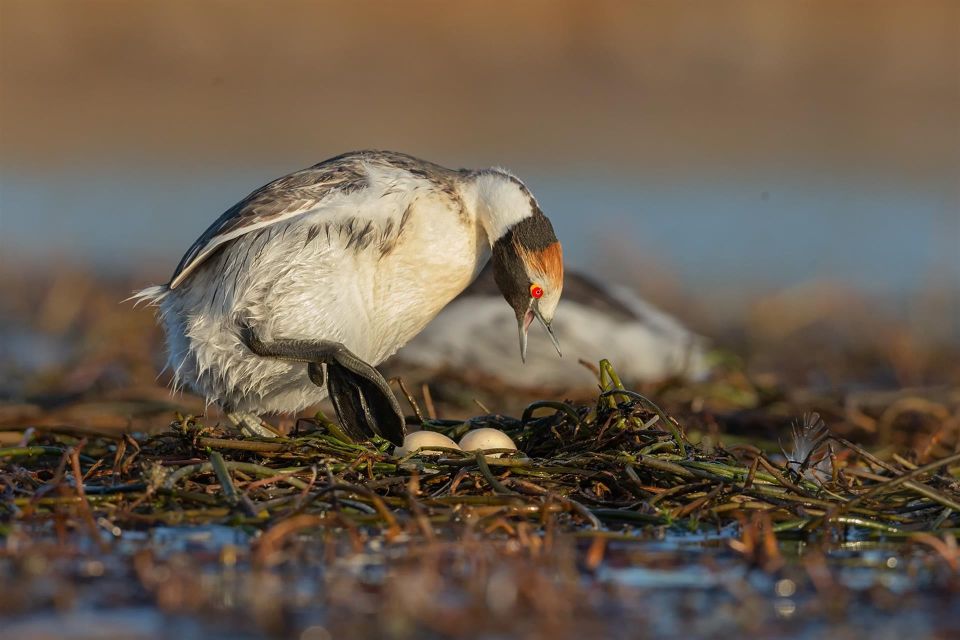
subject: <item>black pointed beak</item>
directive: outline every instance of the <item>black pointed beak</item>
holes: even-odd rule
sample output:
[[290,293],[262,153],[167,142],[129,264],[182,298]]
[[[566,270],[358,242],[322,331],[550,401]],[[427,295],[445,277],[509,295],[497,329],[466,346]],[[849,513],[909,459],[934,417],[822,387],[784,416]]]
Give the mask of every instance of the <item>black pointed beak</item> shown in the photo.
[[534,314],[540,322],[547,332],[559,356],[562,357],[560,346],[557,338],[553,331],[550,323],[545,320],[536,305],[534,307]]
[[555,335],[549,322],[547,322],[539,310],[537,302],[533,300],[524,315],[518,317],[518,324],[521,355],[522,361],[525,362],[527,348],[529,327],[532,323],[534,318],[538,319],[547,332],[559,356],[562,357],[562,355],[557,337]]

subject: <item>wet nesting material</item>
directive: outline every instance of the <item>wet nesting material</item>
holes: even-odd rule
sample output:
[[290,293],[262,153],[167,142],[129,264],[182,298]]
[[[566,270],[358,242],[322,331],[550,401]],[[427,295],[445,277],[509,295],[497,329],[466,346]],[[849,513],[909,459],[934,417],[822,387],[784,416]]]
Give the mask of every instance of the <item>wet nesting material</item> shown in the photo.
[[507,432],[520,448],[497,458],[450,448],[395,457],[388,442],[350,443],[327,420],[303,421],[290,436],[271,440],[243,439],[199,417],[177,417],[168,430],[152,435],[104,435],[71,427],[38,427],[6,433],[0,453],[0,638],[182,637],[186,638],[343,637],[441,638],[462,637],[550,638],[631,637],[638,628],[662,637],[810,637],[827,627],[837,636],[954,637],[960,630],[960,585],[958,456],[927,446],[932,455],[880,452],[882,459],[830,431],[814,414],[799,422],[781,454],[764,453],[755,443],[723,446],[699,434],[690,415],[668,415],[646,397],[622,388],[614,369],[603,362],[598,396],[585,405],[542,400],[514,417],[493,414],[462,421],[425,420],[421,426],[459,440],[467,430],[490,426]]
[[736,530],[741,537],[733,547],[759,564],[777,563],[775,536],[840,539],[895,538],[954,534],[960,526],[960,453],[917,466],[905,458],[883,461],[853,443],[830,434],[815,416],[798,425],[784,455],[770,456],[751,446],[706,448],[688,441],[683,425],[645,397],[623,388],[611,367],[601,363],[601,394],[589,406],[547,401],[531,404],[520,417],[484,416],[463,422],[426,420],[421,427],[458,439],[468,430],[482,426],[503,429],[518,445],[519,451],[504,450],[500,459],[452,449],[395,458],[388,442],[348,443],[334,425],[322,419],[301,426],[291,436],[269,440],[243,439],[194,417],[178,418],[167,432],[151,436],[84,436],[55,429],[25,433],[22,444],[0,449],[3,518],[7,532],[13,523],[46,532],[120,530],[175,524],[231,524],[263,532],[254,542],[259,559],[265,562],[299,531],[320,529],[383,537],[386,541],[434,538],[467,528],[492,535],[509,534],[522,522],[535,533],[551,529],[627,537],[641,537],[664,531],[689,534]]

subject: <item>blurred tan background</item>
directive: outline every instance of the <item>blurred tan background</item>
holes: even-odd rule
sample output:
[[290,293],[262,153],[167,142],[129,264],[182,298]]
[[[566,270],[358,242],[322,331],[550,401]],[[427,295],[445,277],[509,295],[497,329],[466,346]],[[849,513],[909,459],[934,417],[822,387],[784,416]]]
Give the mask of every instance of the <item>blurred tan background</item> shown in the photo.
[[718,163],[799,165],[917,177],[944,176],[957,170],[960,98],[960,3],[950,0],[651,2],[528,0],[522,2],[362,1],[352,2],[256,1],[2,0],[0,21],[2,165],[73,166],[103,157],[156,162],[250,164],[276,158],[292,164],[315,161],[344,149],[370,146],[404,149],[455,164],[495,162],[567,168],[590,167],[627,174],[643,169],[665,170]]

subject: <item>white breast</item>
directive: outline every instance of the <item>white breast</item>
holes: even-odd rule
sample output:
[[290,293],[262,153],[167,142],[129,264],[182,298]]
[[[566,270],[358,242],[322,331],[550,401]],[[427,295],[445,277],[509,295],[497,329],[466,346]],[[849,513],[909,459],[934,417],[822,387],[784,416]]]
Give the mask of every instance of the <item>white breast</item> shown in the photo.
[[370,286],[364,289],[373,297],[366,301],[365,308],[372,311],[366,326],[368,333],[360,338],[361,348],[372,363],[379,363],[413,338],[449,303],[471,283],[489,258],[489,244],[483,231],[465,214],[451,215],[441,198],[421,198],[415,203],[409,222],[410,228],[395,250],[374,264],[367,262],[360,269],[369,269]]
[[[264,338],[326,339],[341,342],[364,360],[375,366],[410,340],[473,280],[488,257],[487,241],[471,219],[448,210],[446,202],[419,188],[390,206],[406,217],[398,237],[390,250],[383,253],[375,242],[359,250],[334,234],[328,241],[324,232],[306,244],[303,232],[306,222],[288,230],[283,239],[272,244],[268,255],[260,260],[270,262],[270,268],[260,268],[236,306],[246,310],[261,325]],[[369,232],[375,236],[387,227],[387,217]]]

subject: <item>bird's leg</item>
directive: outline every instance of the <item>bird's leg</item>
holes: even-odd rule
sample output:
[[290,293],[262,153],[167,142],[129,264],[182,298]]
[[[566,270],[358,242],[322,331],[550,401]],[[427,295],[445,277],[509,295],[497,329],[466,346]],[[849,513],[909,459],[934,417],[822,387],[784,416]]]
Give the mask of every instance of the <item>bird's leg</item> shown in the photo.
[[273,438],[279,435],[267,427],[265,422],[259,417],[254,414],[247,412],[239,411],[237,412],[227,412],[226,417],[242,434],[248,436]]
[[308,364],[307,372],[310,379],[316,386],[321,387],[326,385],[324,368],[322,363],[316,363],[312,362]]
[[[367,439],[373,435],[379,435],[399,445],[403,442],[405,431],[405,422],[398,403],[386,381],[376,369],[355,355],[341,343],[327,340],[304,340],[278,339],[267,343],[262,341],[249,326],[240,326],[240,338],[253,353],[260,356],[308,363],[307,372],[311,380],[319,386],[326,383],[331,400],[347,435],[357,440]],[[326,377],[322,366],[326,365]]]

